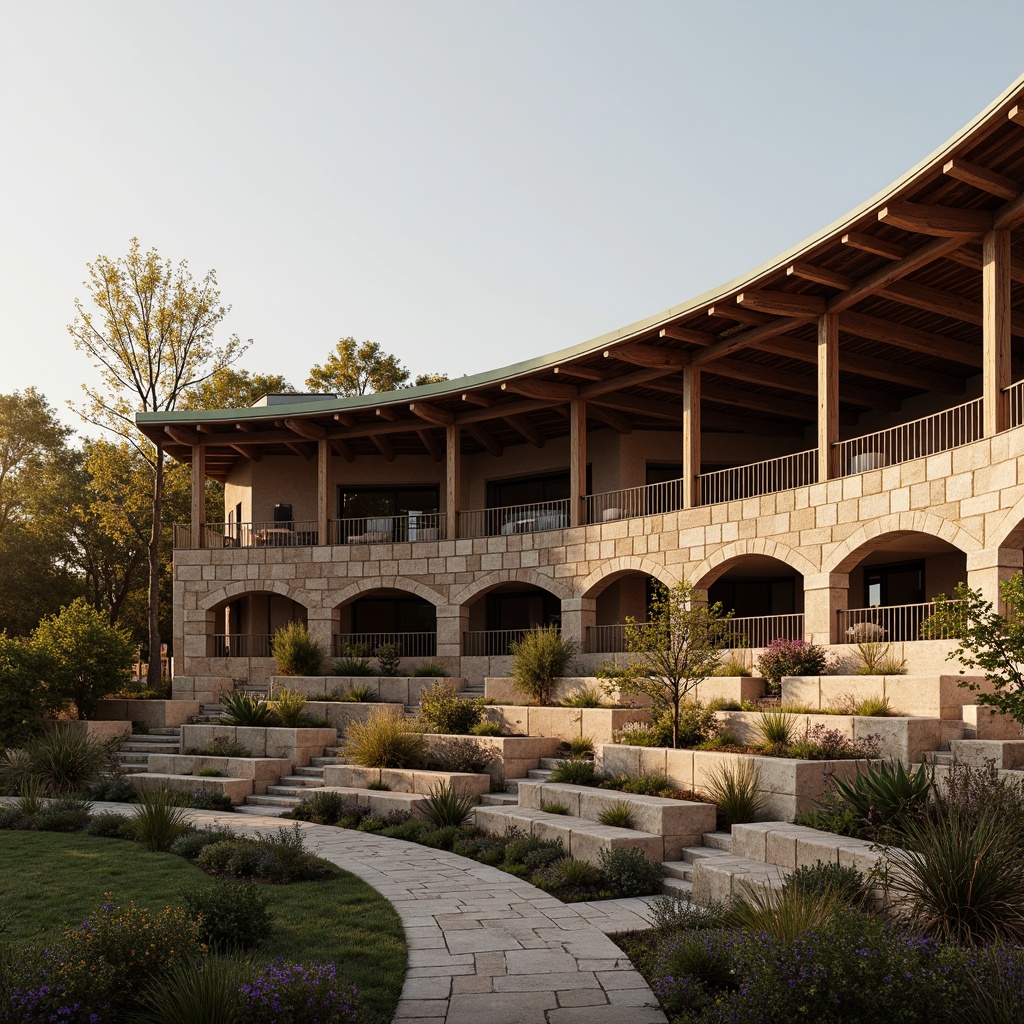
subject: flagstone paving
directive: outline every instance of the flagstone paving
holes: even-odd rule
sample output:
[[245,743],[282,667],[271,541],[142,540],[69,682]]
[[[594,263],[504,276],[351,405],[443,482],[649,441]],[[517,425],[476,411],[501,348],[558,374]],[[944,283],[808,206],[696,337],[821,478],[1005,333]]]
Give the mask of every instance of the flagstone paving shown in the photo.
[[[649,985],[605,932],[646,927],[647,900],[622,900],[569,906],[512,875],[450,853],[357,831],[300,823],[309,849],[363,879],[393,903],[402,920],[408,946],[408,968],[394,1024],[666,1024]],[[189,811],[196,823],[227,825],[242,834],[278,829],[285,823],[276,817]],[[115,808],[130,813],[131,804]]]

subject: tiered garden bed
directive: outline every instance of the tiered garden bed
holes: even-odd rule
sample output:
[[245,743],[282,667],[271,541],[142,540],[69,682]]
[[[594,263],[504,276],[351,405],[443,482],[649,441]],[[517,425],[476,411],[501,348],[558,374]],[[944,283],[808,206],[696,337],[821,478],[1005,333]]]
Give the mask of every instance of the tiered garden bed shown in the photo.
[[640,708],[584,708],[542,707],[534,705],[490,705],[485,708],[486,718],[499,724],[504,731],[525,736],[554,738],[564,741],[587,736],[595,742],[612,743],[614,734],[630,723],[650,723],[650,713]]
[[398,703],[403,706],[419,704],[421,690],[430,688],[438,682],[447,682],[460,691],[465,688],[466,682],[464,678],[415,677],[348,676],[329,675],[325,676],[273,676],[270,681],[272,690],[284,688],[303,694],[311,701],[333,693],[348,694],[355,688],[372,687],[379,702]]
[[301,767],[309,765],[311,758],[322,755],[325,747],[337,745],[337,730],[333,728],[299,728],[230,726],[220,725],[186,725],[182,727],[181,742],[183,752],[206,749],[215,741],[239,743],[253,758],[279,758],[289,760],[293,767]]

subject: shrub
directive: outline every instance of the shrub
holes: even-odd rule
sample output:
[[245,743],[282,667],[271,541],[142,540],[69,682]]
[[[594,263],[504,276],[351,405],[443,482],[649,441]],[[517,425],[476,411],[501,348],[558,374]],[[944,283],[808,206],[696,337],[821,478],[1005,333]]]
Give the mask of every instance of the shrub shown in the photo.
[[333,868],[325,862],[319,860],[304,850],[301,835],[279,828],[277,836],[265,837],[258,833],[256,839],[238,838],[222,841],[205,846],[197,856],[196,863],[206,870],[235,878],[248,878],[278,884],[326,878],[333,874]]
[[653,772],[641,772],[634,776],[622,775],[607,777],[600,782],[602,788],[612,789],[636,795],[661,796],[669,796],[674,791],[665,773]]
[[475,796],[458,793],[449,781],[438,785],[434,785],[422,808],[422,812],[426,820],[439,829],[454,827],[458,828],[465,824],[472,815],[477,801]]
[[420,719],[429,730],[440,733],[465,735],[470,732],[473,727],[479,723],[484,713],[484,705],[481,699],[463,699],[459,697],[453,684],[441,682],[420,690]]
[[307,966],[287,963],[279,959],[271,963],[249,984],[243,985],[241,990],[245,1001],[242,1018],[248,1024],[307,1024],[318,1021],[328,1024],[354,1024],[359,1019],[357,993],[351,985],[341,984],[337,978],[335,965],[311,963]]
[[650,861],[639,849],[629,848],[609,851],[603,850],[599,853],[600,869],[605,881],[616,897],[626,898],[651,895],[661,892],[663,877],[661,864]]
[[770,643],[758,658],[756,664],[759,673],[773,686],[778,686],[784,676],[810,675],[815,676],[826,674],[828,667],[828,653],[824,647],[801,640],[790,640],[779,638]]
[[248,758],[252,756],[250,749],[237,741],[220,737],[216,737],[204,748],[191,748],[187,753],[201,756],[232,757]]
[[46,794],[53,796],[79,791],[98,781],[105,772],[117,766],[115,754],[119,739],[101,740],[90,737],[71,723],[57,722],[48,727],[40,736],[30,741],[23,751],[16,753],[8,752],[0,761],[0,787],[19,792],[23,780],[30,777],[37,780]]
[[181,902],[191,918],[201,919],[200,940],[217,949],[247,949],[259,945],[271,927],[272,917],[268,908],[269,900],[261,888],[251,883],[219,881],[212,885],[192,886],[181,891]]
[[601,874],[599,869],[585,861],[566,857],[559,851],[555,860],[537,869],[530,880],[541,889],[558,895],[564,899],[592,895],[592,890],[601,883]]
[[369,782],[366,788],[369,790],[380,791],[390,791],[390,787],[387,783],[380,781]]
[[804,740],[794,743],[786,754],[793,759],[818,760],[836,760],[869,759],[878,757],[878,745],[875,737],[869,737],[856,741],[851,740],[837,730],[827,728],[820,723],[809,729]]
[[190,830],[177,838],[170,846],[171,853],[189,860],[195,860],[205,847],[218,842],[233,840],[236,836],[230,829],[209,827],[207,828]]
[[274,634],[271,647],[272,654],[277,664],[279,674],[286,676],[310,676],[319,674],[326,652],[321,641],[312,635],[305,624],[293,621],[278,628]]
[[492,748],[478,744],[467,738],[452,737],[432,744],[426,754],[426,764],[430,769],[444,771],[477,774],[485,773],[491,763],[500,759],[500,752]]
[[548,705],[555,679],[564,675],[564,671],[577,653],[578,645],[563,638],[558,626],[550,625],[546,627],[537,627],[524,634],[522,639],[511,644],[510,649],[513,659],[513,679],[515,687],[541,705]]
[[225,711],[224,723],[231,726],[258,727],[275,726],[279,724],[279,719],[270,703],[263,696],[242,691],[235,691],[221,699]]
[[717,669],[717,675],[724,677],[748,677],[752,675],[753,669],[748,663],[745,655],[733,652],[727,655]]
[[887,697],[881,696],[882,697],[864,698],[855,705],[854,712],[856,715],[866,717],[891,717],[894,713]]
[[592,757],[594,753],[594,741],[592,737],[586,736],[572,737],[567,743],[568,752],[571,759],[581,759]]
[[581,686],[569,692],[560,702],[561,706],[573,708],[599,708],[603,706],[605,696],[600,692],[588,686]]
[[561,762],[555,766],[549,780],[554,783],[562,783],[580,785],[596,785],[599,781],[593,762],[585,760],[569,760]]
[[926,764],[921,764],[915,772],[908,772],[901,761],[896,760],[891,763],[882,762],[870,764],[862,771],[859,767],[854,779],[844,780],[834,775],[830,776],[830,784],[837,797],[843,801],[864,825],[871,828],[884,824],[901,821],[905,816],[922,810],[927,806],[934,791],[934,773]]
[[376,674],[370,665],[368,658],[354,655],[346,655],[335,662],[331,669],[332,675],[351,677],[372,676]]
[[336,690],[331,696],[332,699],[338,699],[346,702],[369,703],[374,703],[378,701],[378,692],[376,686],[372,684],[357,684],[350,687],[347,693],[341,694]]
[[497,722],[490,720],[484,720],[479,722],[471,728],[470,734],[477,736],[503,736],[502,726]]
[[990,810],[969,818],[956,809],[940,807],[934,815],[904,820],[900,831],[907,849],[889,848],[886,860],[891,867],[885,884],[894,904],[921,933],[966,944],[1001,942],[1020,943],[1024,938],[1024,863],[1020,855],[1020,833],[1015,829],[1007,829],[1001,818]]
[[[717,721],[715,709],[705,706],[700,700],[687,698],[680,701],[678,723],[678,747],[692,747],[713,737],[717,731]],[[671,721],[664,720],[669,716],[654,714],[655,724],[666,743],[661,745],[671,745]]]
[[409,674],[413,677],[423,677],[444,678],[448,677],[450,673],[441,664],[434,662],[428,662],[414,668]]
[[718,808],[728,826],[762,820],[766,807],[766,798],[760,790],[760,771],[755,761],[743,759],[732,765],[722,764],[710,773],[707,788]]
[[570,815],[570,810],[567,804],[555,801],[550,802],[542,801],[541,808],[544,812],[559,815]]
[[632,829],[636,828],[635,816],[628,802],[620,801],[600,812],[597,820],[604,825]]
[[381,675],[387,677],[395,677],[399,675],[401,659],[401,645],[393,643],[385,643],[377,646],[374,653],[378,661]]
[[0,829],[4,830],[11,829],[26,829],[30,828],[32,823],[31,819],[25,815],[19,806],[10,804],[2,804],[0,807]]
[[655,973],[661,980],[654,985],[662,1006],[675,1020],[703,1020],[703,1011],[710,1009],[723,1000],[723,993],[728,993],[739,987],[735,974],[735,947],[741,939],[733,933],[715,929],[701,929],[693,933],[685,932],[674,936],[660,948]]
[[80,718],[92,718],[97,701],[120,686],[135,661],[134,645],[128,632],[110,625],[105,614],[92,606],[82,598],[78,598],[54,615],[42,619],[32,634],[31,644],[47,661],[47,681],[52,691],[74,701]]
[[139,802],[135,812],[134,822],[136,839],[152,852],[167,852],[175,840],[189,829],[186,813],[178,794],[163,788],[154,790],[144,790],[139,795]]
[[8,636],[6,631],[0,631],[0,750],[22,744],[40,731],[45,712],[56,705],[59,697],[45,686],[48,659],[30,643]]
[[314,793],[307,797],[303,798],[299,804],[289,812],[288,816],[294,819],[311,822],[319,824],[332,825],[338,821],[351,805],[339,793],[328,791]]
[[142,1018],[149,1024],[234,1024],[240,1022],[244,998],[241,990],[248,968],[246,964],[228,957],[209,957],[200,964],[180,963],[175,965],[160,984],[151,987],[137,1000]]
[[36,827],[41,831],[70,832],[80,831],[88,825],[92,816],[92,805],[88,800],[75,796],[67,795],[47,802],[40,812],[35,817]]
[[684,896],[674,894],[664,895],[654,900],[650,905],[650,920],[655,929],[666,931],[693,931],[710,928],[721,928],[728,912],[728,905],[720,901],[711,901],[702,905],[694,904],[688,893]]
[[224,793],[203,789],[195,789],[185,797],[183,801],[185,806],[197,809],[224,811],[233,811],[234,807],[229,796]]
[[90,835],[103,838],[124,839],[134,839],[135,835],[133,818],[124,814],[108,811],[104,811],[94,816],[86,826],[85,831]]
[[422,766],[424,760],[425,742],[420,726],[406,719],[402,714],[389,709],[380,708],[372,710],[366,723],[353,722],[349,725],[343,750],[345,755],[358,765],[377,768],[414,768]]
[[224,777],[225,773],[219,769],[209,768],[201,768],[195,773],[199,777]]
[[464,835],[461,826],[450,825],[424,832],[420,838],[420,842],[435,849],[440,849],[448,851],[453,850],[455,843],[461,840]]
[[796,888],[819,899],[835,899],[846,907],[857,907],[864,901],[866,894],[866,879],[856,868],[832,862],[826,864],[819,860],[813,865],[802,865],[788,875],[784,881],[783,888]]
[[307,701],[306,696],[296,691],[286,688],[280,688],[275,693],[273,701],[269,702],[270,707],[277,718],[281,726],[292,728],[301,727],[307,723],[308,717],[305,713],[305,708]]
[[652,747],[662,745],[659,731],[654,725],[646,723],[631,723],[614,733],[613,739],[615,743],[634,746]]

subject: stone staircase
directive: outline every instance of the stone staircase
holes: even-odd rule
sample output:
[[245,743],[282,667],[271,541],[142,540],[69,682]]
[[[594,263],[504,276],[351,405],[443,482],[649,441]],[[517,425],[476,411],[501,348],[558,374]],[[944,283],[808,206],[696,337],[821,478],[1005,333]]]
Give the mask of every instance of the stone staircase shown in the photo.
[[348,763],[346,759],[340,756],[337,747],[325,748],[324,756],[312,757],[310,765],[294,768],[294,774],[280,777],[278,784],[268,786],[266,794],[253,794],[247,797],[244,803],[236,807],[236,811],[253,814],[280,815],[290,811],[313,791],[325,788],[324,769],[326,765]]
[[167,753],[176,754],[181,753],[181,727],[168,728],[155,728],[144,734],[134,734],[126,739],[119,745],[116,756],[121,767],[128,774],[147,771],[150,755],[156,753]]

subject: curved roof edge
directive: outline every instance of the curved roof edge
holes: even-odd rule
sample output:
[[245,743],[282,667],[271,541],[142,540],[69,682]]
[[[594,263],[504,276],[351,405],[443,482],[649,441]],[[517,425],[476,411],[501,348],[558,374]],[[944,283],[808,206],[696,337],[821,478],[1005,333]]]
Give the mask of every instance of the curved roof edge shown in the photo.
[[772,274],[833,236],[848,229],[872,209],[882,206],[901,190],[948,156],[951,151],[977,132],[1024,89],[1023,73],[980,113],[920,162],[873,196],[819,231],[753,269],[702,294],[654,315],[573,346],[496,369],[432,384],[352,397],[325,395],[323,402],[305,398],[301,403],[231,409],[136,413],[136,423],[143,424],[228,420],[257,420],[320,415],[342,409],[359,409],[447,395],[526,375],[574,359],[591,355],[614,344],[645,334],[681,316],[717,302],[729,295],[749,287],[760,278]]

